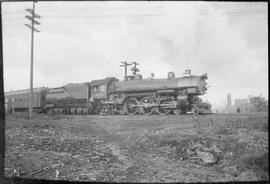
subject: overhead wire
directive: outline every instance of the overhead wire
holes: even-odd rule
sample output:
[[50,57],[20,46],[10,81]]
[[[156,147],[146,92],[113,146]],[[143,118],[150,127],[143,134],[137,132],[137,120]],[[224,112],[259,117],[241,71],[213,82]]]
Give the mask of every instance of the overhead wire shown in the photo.
[[[225,12],[226,13],[251,13],[264,12],[268,12],[268,9],[264,9],[260,8],[260,9],[241,8],[235,9],[236,8],[232,9],[216,9],[216,10]],[[23,10],[17,10],[15,11],[13,10],[9,12],[4,10],[3,9],[2,14],[11,13],[22,13],[25,11]],[[55,11],[51,9],[42,9],[38,10],[37,8],[37,12],[40,11],[45,11],[50,13],[55,12],[59,12],[59,9],[55,9]],[[85,11],[89,12],[91,9],[72,9],[72,11],[76,10],[80,12]],[[136,9],[136,7],[130,10],[132,10],[132,11],[136,10],[140,10],[141,12],[141,9]],[[104,7],[102,11],[106,11],[106,8],[108,8],[108,7]],[[118,9],[116,9],[118,11],[122,11],[124,10]],[[206,12],[210,10],[202,10]],[[92,9],[93,12],[93,10],[96,11],[96,9]],[[115,10],[115,9],[109,9],[111,10]],[[123,11],[128,11],[126,9]],[[152,8],[151,12],[153,10]],[[68,9],[67,11],[69,11]],[[105,8],[105,10],[104,9]]]
[[[72,14],[74,15],[68,14],[52,14],[56,12],[54,11],[48,10],[50,11],[42,15],[42,18],[47,20],[51,19],[51,20],[55,19],[64,18],[70,18],[70,22],[74,18],[84,18],[83,21],[84,22],[88,20],[86,18],[106,18],[127,17],[134,17],[138,18],[139,17],[143,18],[148,17],[158,18],[165,15],[166,17],[166,13],[162,12],[147,13],[141,14],[88,14],[80,15]],[[206,11],[205,10],[200,12],[200,15],[208,17],[212,17],[213,19],[217,19],[217,21],[221,21],[223,20],[218,20],[220,15],[236,16],[249,17],[254,17],[251,19],[256,20],[262,20],[266,18],[268,18],[268,11],[267,11],[263,9],[253,9],[241,8],[235,9],[237,8],[229,9],[226,10],[214,12]],[[4,11],[4,14],[2,14],[3,21],[18,21],[24,19],[24,10],[20,11],[15,11],[14,15],[14,11],[10,12],[13,15],[8,15],[8,13]],[[82,8],[79,12],[82,10],[87,10]],[[44,9],[43,11],[40,12],[44,12]]]

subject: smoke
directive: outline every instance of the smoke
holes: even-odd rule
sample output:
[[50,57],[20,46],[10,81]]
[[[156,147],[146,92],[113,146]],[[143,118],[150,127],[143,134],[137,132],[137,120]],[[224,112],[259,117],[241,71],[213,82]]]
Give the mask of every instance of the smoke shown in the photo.
[[[268,42],[254,48],[249,44],[262,34],[257,33],[255,28],[246,35],[246,31],[232,22],[224,11],[218,9],[209,2],[92,2],[77,3],[71,2],[39,2],[36,10],[42,15],[41,33],[35,36],[35,65],[36,86],[55,86],[73,82],[83,82],[113,76],[123,79],[123,68],[118,67],[121,61],[138,61],[141,72],[145,78],[154,72],[156,78],[166,78],[168,71],[174,71],[179,78],[185,69],[191,69],[193,74],[199,75],[207,72],[209,76],[208,82],[210,86],[206,98],[212,103],[221,103],[228,92],[232,93],[232,97],[237,96],[262,93],[266,97],[268,93],[267,75],[268,71]],[[29,76],[25,76],[29,67],[29,45],[30,41],[29,32],[23,25],[24,22],[9,22],[4,19],[3,26],[5,74],[5,87],[14,89],[27,88]],[[13,72],[15,67],[24,76],[21,83],[15,86],[14,80],[16,77]],[[10,7],[5,4],[4,9],[18,10]],[[84,16],[89,14],[106,15],[102,16]],[[25,8],[20,4],[17,9]],[[255,39],[246,39],[253,36]],[[265,32],[264,27],[260,32]]]
[[[244,98],[251,94],[259,95],[262,92],[266,97],[268,94],[268,81],[267,77],[268,71],[268,46],[252,48],[248,43],[238,26],[232,24],[225,13],[216,9],[208,3],[197,4],[197,3],[184,3],[178,2],[180,4],[166,7],[166,15],[161,19],[161,23],[155,26],[152,30],[157,30],[154,35],[154,39],[157,39],[161,48],[160,54],[163,61],[167,63],[179,74],[186,68],[192,69],[194,74],[198,74],[207,72],[209,75],[209,80],[210,86],[207,97],[212,103],[222,103],[221,99],[225,98],[226,92],[231,92],[235,98]],[[258,32],[250,36],[259,37]]]

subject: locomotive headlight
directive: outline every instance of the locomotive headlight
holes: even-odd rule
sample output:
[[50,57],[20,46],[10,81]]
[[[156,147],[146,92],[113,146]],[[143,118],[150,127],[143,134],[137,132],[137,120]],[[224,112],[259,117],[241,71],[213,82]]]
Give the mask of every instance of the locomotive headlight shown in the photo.
[[206,73],[202,75],[201,78],[203,80],[209,79],[208,78],[207,73]]

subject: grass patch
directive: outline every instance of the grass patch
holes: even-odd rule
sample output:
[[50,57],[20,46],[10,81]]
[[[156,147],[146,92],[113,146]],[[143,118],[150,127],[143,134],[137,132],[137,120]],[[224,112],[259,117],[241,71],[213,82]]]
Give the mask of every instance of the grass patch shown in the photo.
[[233,130],[228,128],[229,127],[224,126],[220,126],[216,129],[218,130],[215,130],[215,134],[222,135],[228,135],[233,134]]
[[229,128],[239,129],[241,128],[245,128],[249,130],[257,130],[265,132],[268,132],[268,116],[263,117],[259,117],[255,118],[254,116],[249,116],[249,117],[241,119],[237,119],[233,118],[234,119],[229,119],[226,123]]
[[252,153],[250,154],[246,154],[241,157],[239,161],[239,169],[242,171],[249,169],[258,174],[267,173],[269,172],[269,168],[268,163],[269,162],[268,153],[264,152],[266,153],[256,154]]

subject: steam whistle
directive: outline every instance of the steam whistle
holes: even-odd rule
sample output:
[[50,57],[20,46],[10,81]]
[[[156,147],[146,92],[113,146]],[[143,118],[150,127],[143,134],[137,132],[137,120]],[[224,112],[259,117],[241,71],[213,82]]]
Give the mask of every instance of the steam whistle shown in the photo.
[[188,76],[192,75],[191,74],[191,70],[189,69],[185,69],[185,73],[184,71],[183,75]]

